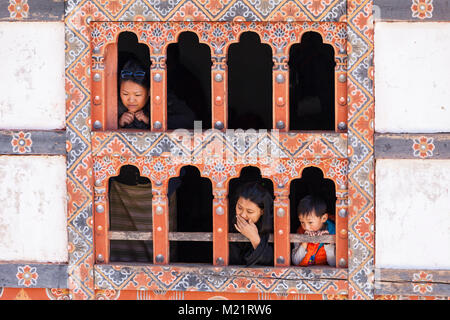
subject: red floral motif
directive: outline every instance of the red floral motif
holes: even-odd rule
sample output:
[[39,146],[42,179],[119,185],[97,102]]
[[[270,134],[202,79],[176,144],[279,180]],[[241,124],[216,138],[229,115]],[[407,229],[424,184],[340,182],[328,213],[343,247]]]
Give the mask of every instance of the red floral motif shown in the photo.
[[308,17],[302,12],[300,10],[298,6],[291,2],[287,2],[279,11],[268,20],[273,21],[307,21]]
[[174,22],[175,21],[206,21],[209,19],[192,3],[188,2],[179,9],[173,17]]
[[373,227],[373,208],[365,213],[363,217],[360,218],[355,227],[355,229],[358,233],[359,236],[367,242],[370,246],[371,247],[373,247],[374,236]]
[[412,17],[418,18],[421,19],[432,18],[433,6],[433,0],[412,0],[411,11],[412,9]]
[[90,180],[91,182],[92,172],[92,160],[90,154],[83,159],[82,163],[78,164],[74,171],[76,177],[79,182],[82,182],[85,187],[88,191],[91,187]]
[[374,130],[373,121],[373,103],[371,103],[368,108],[364,111],[364,114],[358,117],[354,125],[358,132],[364,136],[367,140],[371,141],[373,134]]
[[82,191],[78,188],[76,186],[72,181],[68,180],[67,184],[68,204],[68,217],[71,217],[73,213],[77,210],[77,206],[79,207],[87,198]]
[[25,133],[21,131],[21,132],[13,134],[13,138],[11,142],[11,144],[13,148],[13,152],[20,153],[22,154],[31,152],[31,148],[32,144],[31,135],[29,132]]
[[84,37],[89,40],[90,38],[90,29],[89,25],[91,21],[107,21],[108,19],[93,3],[92,1],[87,1],[83,6],[76,11],[75,15],[69,18],[75,29],[83,34]]
[[90,77],[88,73],[88,69],[90,60],[90,55],[85,55],[82,59],[78,61],[74,67],[74,68],[70,69],[69,71],[76,79],[77,80],[81,82],[83,88],[89,88],[90,86]]
[[66,99],[66,115],[70,115],[74,108],[80,104],[83,98],[83,96],[80,90],[75,86],[71,80],[66,77],[65,85]]
[[222,2],[223,1],[217,0],[208,0],[206,7],[210,13],[211,12],[214,15],[216,15],[224,6]]
[[129,149],[125,146],[125,144],[116,137],[107,145],[107,150],[109,151],[112,156],[119,156],[130,157],[133,155],[132,154]]
[[21,19],[26,18],[28,17],[29,7],[27,3],[27,0],[11,0],[9,1],[10,5],[8,6],[8,10],[10,13],[10,18],[17,19]]
[[32,285],[36,285],[37,283],[38,275],[35,267],[31,267],[28,265],[26,265],[22,267],[18,267],[18,271],[16,275],[16,278],[20,281],[17,283],[21,286],[24,286],[29,287]]
[[176,277],[174,274],[175,273],[171,270],[165,270],[157,274],[157,278],[166,285],[168,286],[175,281]]
[[108,0],[110,1],[104,0],[100,0],[101,3],[108,12],[114,15],[115,15],[122,10],[123,6],[128,2],[125,0]]
[[359,88],[355,86],[352,82],[348,82],[348,95],[350,99],[348,106],[349,118],[351,118],[355,112],[357,112],[361,107],[364,103],[366,103],[367,99]]
[[429,293],[433,291],[433,284],[431,283],[433,276],[432,274],[429,274],[423,271],[421,271],[421,272],[413,274],[413,280],[412,278],[413,284],[412,282],[413,287],[413,291],[418,293],[423,294]]
[[301,0],[302,4],[307,5],[307,7],[313,14],[317,16],[323,12],[326,7],[326,6],[330,4],[332,0]]
[[432,157],[433,155],[433,151],[435,148],[434,143],[434,139],[430,137],[431,138],[428,138],[424,136],[421,137],[417,139],[413,139],[414,145],[413,143],[414,156],[417,157],[423,158]]
[[304,156],[310,158],[322,158],[326,156],[333,156],[332,152],[329,150],[327,146],[323,144],[320,140],[316,140],[308,146],[307,150],[305,150]]

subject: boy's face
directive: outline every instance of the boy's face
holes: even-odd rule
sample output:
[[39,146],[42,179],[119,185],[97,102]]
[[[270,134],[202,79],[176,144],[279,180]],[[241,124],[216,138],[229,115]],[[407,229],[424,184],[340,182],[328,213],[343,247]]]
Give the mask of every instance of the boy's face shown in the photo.
[[306,231],[318,231],[322,229],[323,225],[327,220],[329,215],[325,214],[321,217],[316,216],[314,211],[312,211],[312,212],[306,215],[299,215],[299,220],[303,229]]
[[120,88],[120,97],[124,106],[128,109],[129,112],[134,113],[140,110],[144,107],[147,102],[149,98],[148,94],[148,90],[144,87],[132,81],[122,81]]

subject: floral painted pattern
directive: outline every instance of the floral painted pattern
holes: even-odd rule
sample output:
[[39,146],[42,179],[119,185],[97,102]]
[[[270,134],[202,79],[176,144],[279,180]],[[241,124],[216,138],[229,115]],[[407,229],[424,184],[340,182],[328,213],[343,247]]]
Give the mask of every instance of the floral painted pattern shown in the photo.
[[413,139],[413,144],[414,156],[417,157],[423,158],[432,157],[434,149],[435,149],[434,140],[432,137],[428,138],[424,136],[421,137],[417,139]]
[[412,17],[421,19],[432,18],[433,6],[433,0],[412,0],[411,11],[412,9]]
[[18,283],[19,286],[24,286],[29,287],[32,285],[36,285],[37,283],[38,275],[35,267],[31,267],[27,265],[26,265],[22,267],[20,266],[18,267],[18,271],[15,277],[19,280]]
[[31,133],[29,132],[26,133],[21,131],[17,133],[13,134],[13,139],[11,140],[11,144],[13,148],[13,152],[20,153],[22,154],[31,152],[32,141],[31,138]]
[[412,284],[413,286],[413,291],[418,293],[423,294],[429,293],[433,291],[433,286],[431,282],[433,277],[433,275],[422,271],[421,272],[413,274],[413,280]]
[[10,13],[10,18],[15,19],[21,19],[26,18],[28,17],[29,7],[27,3],[27,0],[9,0],[10,5],[8,6],[8,10]]

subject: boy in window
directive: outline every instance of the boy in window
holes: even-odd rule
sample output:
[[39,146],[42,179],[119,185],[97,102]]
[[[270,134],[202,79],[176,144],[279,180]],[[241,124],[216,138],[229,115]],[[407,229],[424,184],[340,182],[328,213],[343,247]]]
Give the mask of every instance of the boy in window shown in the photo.
[[[297,231],[297,233],[312,236],[317,236],[329,234],[335,234],[335,226],[334,222],[328,219],[327,207],[325,201],[321,198],[316,196],[308,195],[302,199],[299,203],[297,211],[299,220],[301,225]],[[335,244],[311,243],[296,243],[292,252],[292,264],[301,266],[318,265],[323,265],[327,264],[334,267],[336,265],[335,258]]]

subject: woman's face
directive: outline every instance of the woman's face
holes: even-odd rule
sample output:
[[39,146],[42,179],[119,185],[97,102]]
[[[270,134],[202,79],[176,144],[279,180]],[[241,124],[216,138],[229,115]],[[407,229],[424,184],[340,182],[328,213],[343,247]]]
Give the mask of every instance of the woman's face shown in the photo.
[[247,221],[251,221],[255,223],[259,220],[263,213],[262,209],[258,207],[258,205],[251,201],[247,199],[240,197],[237,202],[236,205],[236,215],[241,217]]
[[146,104],[149,98],[147,88],[144,87],[132,81],[123,81],[120,86],[120,97],[123,104],[128,110],[130,112],[134,113],[142,109]]

